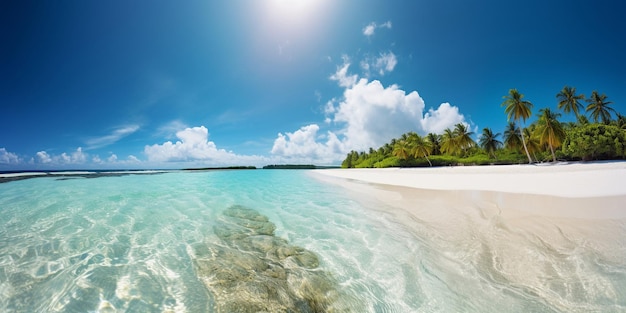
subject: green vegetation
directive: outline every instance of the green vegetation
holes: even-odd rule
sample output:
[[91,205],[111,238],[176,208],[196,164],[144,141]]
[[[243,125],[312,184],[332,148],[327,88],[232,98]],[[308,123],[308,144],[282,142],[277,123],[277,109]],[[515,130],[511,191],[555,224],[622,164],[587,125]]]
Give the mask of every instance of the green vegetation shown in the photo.
[[[524,99],[524,95],[515,89],[510,89],[502,104],[509,121],[502,134],[502,142],[499,138],[502,133],[494,133],[491,128],[484,128],[479,136],[478,145],[472,138],[473,133],[466,124],[456,124],[453,129],[447,128],[440,134],[430,133],[424,136],[410,132],[392,140],[378,149],[370,148],[368,152],[351,151],[342,163],[343,168],[418,167],[425,166],[513,164],[563,160],[595,160],[626,159],[626,117],[609,106],[613,103],[607,100],[607,96],[594,91],[588,100],[583,94],[576,94],[576,88],[565,86],[556,96],[558,109],[567,114],[573,113],[576,117],[577,122],[564,123],[559,121],[561,114],[548,108],[543,108],[538,111],[538,119],[527,127],[518,127],[520,119],[523,123],[532,115],[532,103]],[[584,113],[581,100],[588,103]],[[590,122],[586,112],[594,122]]]
[[265,169],[315,169],[332,168],[336,168],[336,166],[332,167],[333,166],[319,166],[307,164],[281,164],[277,165],[267,165],[262,168]]

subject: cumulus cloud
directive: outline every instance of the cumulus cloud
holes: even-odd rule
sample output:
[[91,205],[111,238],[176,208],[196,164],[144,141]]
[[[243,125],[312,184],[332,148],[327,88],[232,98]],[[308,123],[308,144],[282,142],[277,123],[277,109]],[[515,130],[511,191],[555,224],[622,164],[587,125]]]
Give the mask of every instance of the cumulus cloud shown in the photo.
[[52,159],[48,153],[44,151],[40,151],[36,153],[37,159],[39,163],[44,163],[42,164],[51,163],[52,161]]
[[40,151],[36,153],[37,162],[41,164],[60,165],[67,165],[84,164],[87,162],[88,156],[87,154],[83,152],[81,146],[73,152],[69,154],[65,152],[59,155],[50,155],[45,151]]
[[[341,161],[350,150],[364,151],[371,147],[376,148],[409,131],[414,131],[423,135],[430,132],[441,133],[445,128],[450,127],[457,123],[466,123],[464,116],[460,113],[458,108],[446,103],[442,103],[436,108],[430,108],[425,112],[426,104],[417,91],[406,92],[395,85],[384,86],[380,81],[363,78],[348,74],[349,64],[345,64],[330,78],[337,81],[339,85],[345,88],[342,98],[328,101],[324,108],[327,124],[340,127],[333,131],[327,131],[325,136],[318,136],[319,126],[315,124],[305,126],[292,133],[278,134],[271,152],[275,156],[307,158],[321,160],[327,160],[331,159],[335,162]],[[342,77],[353,77],[359,81],[350,84],[346,84]]]
[[[297,160],[309,160],[314,162],[329,163],[338,158],[343,156],[343,145],[334,133],[329,132],[324,136],[318,136],[319,127],[316,123],[301,127],[298,131],[283,134],[279,133],[277,138],[274,142],[271,152],[274,155],[280,156],[286,159]],[[326,142],[318,142],[323,139]]]
[[144,163],[133,155],[129,155],[126,159],[119,159],[117,155],[112,152],[106,159],[102,159],[97,155],[92,156],[91,162],[100,166],[115,167],[127,167],[141,165]]
[[364,27],[362,31],[365,36],[369,37],[373,35],[374,35],[376,29],[379,28],[386,28],[391,29],[392,25],[391,21],[387,21],[387,22],[380,24],[373,22]]
[[112,163],[116,163],[118,159],[118,158],[116,154],[112,154],[107,158],[107,162]]
[[446,129],[456,124],[461,123],[468,125],[463,115],[459,112],[459,108],[446,102],[443,103],[435,110],[432,108],[426,113],[421,121],[421,128],[430,132],[440,134]]
[[110,145],[131,134],[135,132],[139,129],[139,125],[128,125],[114,130],[111,134],[104,136],[92,138],[86,141],[87,146],[86,150],[96,149]]
[[265,159],[258,156],[246,156],[238,155],[232,152],[217,148],[216,144],[208,139],[209,137],[208,129],[202,125],[198,127],[186,128],[183,130],[176,132],[176,136],[179,140],[175,142],[170,141],[160,144],[148,145],[144,147],[144,152],[147,157],[149,162],[155,163],[178,162],[195,162],[196,164],[229,165],[239,162],[242,164],[258,164]]
[[119,159],[117,155],[116,154],[112,154],[105,160],[111,165],[135,165],[140,164],[143,162],[133,155],[129,155],[126,159]]
[[15,153],[9,152],[4,148],[0,148],[0,164],[16,164],[20,163],[20,159],[19,158]]

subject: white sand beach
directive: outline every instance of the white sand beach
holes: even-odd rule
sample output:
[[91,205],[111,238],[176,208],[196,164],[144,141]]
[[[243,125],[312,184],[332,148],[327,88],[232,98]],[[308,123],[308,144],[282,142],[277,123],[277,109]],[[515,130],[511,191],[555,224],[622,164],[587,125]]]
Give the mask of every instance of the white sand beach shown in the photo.
[[[435,199],[439,201],[468,198],[472,201],[490,202],[502,209],[522,210],[526,212],[534,212],[543,215],[578,217],[626,217],[626,162],[594,162],[590,163],[565,163],[538,165],[472,166],[421,168],[349,169],[318,170],[314,172],[323,176],[344,179],[333,181],[356,191],[365,188],[363,183],[372,184],[367,192],[380,198],[392,191],[395,195],[395,199],[410,199],[419,193],[423,199]],[[404,208],[411,209],[410,203],[394,203]],[[383,199],[386,203],[392,199]],[[361,182],[356,185],[349,183]]]
[[433,190],[468,190],[491,191],[545,195],[575,198],[626,195],[626,184],[622,183],[626,178],[626,162],[600,162],[598,163],[560,163],[556,164],[489,166],[470,166],[419,168],[356,169],[324,170],[319,173],[331,176],[373,183]]
[[351,198],[383,216],[391,215],[399,227],[409,229],[421,240],[430,271],[436,272],[454,290],[464,284],[473,285],[477,296],[490,292],[514,292],[527,297],[529,302],[541,301],[557,311],[570,312],[622,312],[626,306],[626,232],[626,161],[570,164],[457,167],[401,169],[338,169],[313,171],[313,176],[325,182],[341,186]]

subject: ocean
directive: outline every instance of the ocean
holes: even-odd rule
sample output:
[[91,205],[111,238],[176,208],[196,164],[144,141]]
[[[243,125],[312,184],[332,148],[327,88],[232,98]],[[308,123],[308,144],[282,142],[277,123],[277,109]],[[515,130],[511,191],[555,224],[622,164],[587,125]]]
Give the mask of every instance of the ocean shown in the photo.
[[[540,270],[540,282],[508,279],[495,251],[478,239],[467,238],[456,242],[440,234],[438,228],[374,198],[361,199],[340,187],[317,180],[306,170],[225,170],[117,175],[50,175],[0,184],[0,312],[566,312],[587,311],[622,312],[626,306],[626,268],[624,261],[608,260],[593,247],[572,240],[566,248],[539,243],[515,230],[497,229],[490,232],[494,237],[506,230],[518,234],[524,242],[515,248],[526,249],[539,260],[548,255],[553,268]],[[616,244],[618,256],[624,254],[623,241]],[[617,229],[625,230],[623,221],[615,221]],[[533,260],[521,260],[531,269]]]

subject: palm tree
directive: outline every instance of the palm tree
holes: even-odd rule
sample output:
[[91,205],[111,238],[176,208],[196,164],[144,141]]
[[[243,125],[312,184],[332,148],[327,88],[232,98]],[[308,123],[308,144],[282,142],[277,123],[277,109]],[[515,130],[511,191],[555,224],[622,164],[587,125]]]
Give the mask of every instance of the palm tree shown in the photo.
[[504,132],[504,145],[509,149],[516,150],[514,151],[519,151],[522,145],[522,141],[520,137],[520,132],[518,128],[515,123],[515,122],[510,121],[512,122],[509,122]]
[[431,167],[432,167],[432,164],[428,157],[432,151],[432,143],[415,133],[410,134],[410,151],[412,155],[416,158],[425,157]]
[[469,131],[466,125],[461,123],[455,125],[454,135],[454,139],[457,145],[462,152],[464,152],[469,149],[477,145],[471,137],[474,133]]
[[489,154],[494,156],[492,157],[497,158],[494,152],[502,146],[502,142],[496,138],[501,135],[498,133],[494,134],[490,128],[484,128],[479,142],[480,146]]
[[576,95],[576,88],[567,86],[564,86],[562,90],[556,95],[558,102],[558,109],[562,110],[566,113],[573,112],[578,119],[579,115],[579,110],[582,110],[584,108],[580,101],[585,99],[584,94]]
[[554,148],[558,148],[560,146],[566,135],[565,131],[561,123],[556,119],[561,115],[558,113],[553,113],[549,108],[545,108],[540,110],[541,113],[535,131],[539,140],[540,144],[547,144],[550,149],[553,161],[556,162],[556,157],[554,152]]
[[626,130],[626,116],[623,115],[619,113],[616,113],[617,117],[616,122],[615,122],[617,127],[621,129]]
[[433,133],[428,133],[430,134],[427,134],[426,138],[432,145],[432,150],[431,154],[436,155],[442,154],[441,153],[441,136],[437,134]]
[[401,159],[407,159],[409,155],[410,151],[410,148],[408,144],[407,140],[398,140],[394,146],[393,148],[392,155],[393,155]]
[[383,155],[387,155],[386,156],[392,153],[393,147],[393,146],[395,143],[395,139],[392,139],[391,143],[388,143],[384,144],[383,149]]
[[584,115],[580,115],[577,119],[577,123],[582,126],[589,124],[589,119]]
[[455,140],[455,135],[453,131],[449,128],[446,128],[441,136],[441,152],[446,154],[453,155],[457,153],[459,151],[459,147]]
[[535,124],[532,124],[528,127],[523,129],[524,139],[525,144],[528,149],[529,153],[532,154],[535,160],[539,160],[538,159],[535,153],[541,150],[541,146],[539,141],[535,135]]
[[[509,89],[509,95],[504,96],[505,101],[501,104],[505,107],[505,113],[507,113],[509,121],[512,117],[516,123],[520,118],[524,123],[527,118],[531,117],[531,109],[533,105],[532,103],[526,100],[523,100],[524,95],[520,93],[515,89]],[[532,160],[528,151],[524,138],[523,132],[520,132],[523,146],[530,164]]]
[[592,93],[590,98],[586,100],[589,104],[586,108],[586,111],[591,111],[591,116],[596,123],[600,118],[604,124],[608,124],[611,119],[611,113],[616,111],[608,105],[613,102],[606,101],[607,96],[604,93],[600,95],[595,89]]

